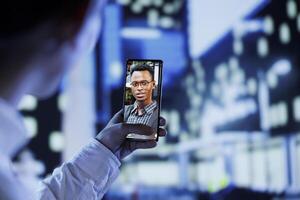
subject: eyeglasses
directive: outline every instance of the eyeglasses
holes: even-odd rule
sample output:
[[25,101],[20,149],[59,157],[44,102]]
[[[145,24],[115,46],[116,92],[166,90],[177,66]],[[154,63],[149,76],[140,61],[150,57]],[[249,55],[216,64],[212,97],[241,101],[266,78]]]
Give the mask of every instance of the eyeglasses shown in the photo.
[[144,88],[148,86],[152,81],[148,82],[150,81],[144,80],[139,82],[138,81],[134,81],[130,83],[130,85],[136,88],[140,85],[143,89]]

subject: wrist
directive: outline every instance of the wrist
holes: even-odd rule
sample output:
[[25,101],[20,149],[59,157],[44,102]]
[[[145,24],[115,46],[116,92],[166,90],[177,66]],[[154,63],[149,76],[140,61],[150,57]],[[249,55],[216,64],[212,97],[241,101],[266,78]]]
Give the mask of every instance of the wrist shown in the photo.
[[100,139],[96,137],[95,138],[96,140],[110,151],[114,154],[114,153],[111,148]]

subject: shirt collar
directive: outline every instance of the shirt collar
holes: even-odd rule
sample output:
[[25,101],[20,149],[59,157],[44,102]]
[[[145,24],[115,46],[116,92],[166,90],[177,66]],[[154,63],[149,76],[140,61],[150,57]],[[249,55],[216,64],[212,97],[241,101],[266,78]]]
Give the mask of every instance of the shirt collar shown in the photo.
[[23,120],[21,115],[17,110],[4,100],[0,98],[0,153],[9,156],[9,157],[13,157],[16,152],[24,145],[26,144],[29,138],[25,128]]
[[[149,114],[147,113],[152,113],[154,109],[155,109],[157,104],[156,101],[153,101],[152,103],[144,107],[143,111],[144,115],[145,113]],[[134,107],[131,112],[132,113],[136,113],[136,112],[138,105],[136,101],[133,106],[134,106]]]

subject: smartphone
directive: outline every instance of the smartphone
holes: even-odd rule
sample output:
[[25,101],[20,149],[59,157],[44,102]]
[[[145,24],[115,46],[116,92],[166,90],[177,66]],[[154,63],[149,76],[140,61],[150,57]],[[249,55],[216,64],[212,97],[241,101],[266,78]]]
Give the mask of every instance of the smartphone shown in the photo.
[[126,63],[126,68],[124,90],[124,101],[123,105],[124,115],[124,122],[132,124],[143,124],[149,126],[153,129],[153,134],[149,136],[144,135],[135,133],[129,133],[127,136],[128,139],[137,140],[154,140],[158,141],[159,121],[160,111],[161,107],[162,85],[162,72],[163,62],[162,60],[142,59],[129,59]]

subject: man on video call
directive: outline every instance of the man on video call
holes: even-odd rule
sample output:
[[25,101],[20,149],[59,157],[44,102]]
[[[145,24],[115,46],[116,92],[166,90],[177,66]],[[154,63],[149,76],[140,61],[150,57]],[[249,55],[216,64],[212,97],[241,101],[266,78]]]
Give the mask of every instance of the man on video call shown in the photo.
[[130,81],[131,89],[132,93],[135,98],[134,104],[125,106],[124,118],[127,123],[134,124],[143,124],[147,125],[151,127],[156,131],[157,126],[158,114],[158,109],[157,102],[151,98],[153,98],[153,91],[155,88],[154,72],[154,68],[145,63],[133,65],[130,70]]
[[[28,135],[22,117],[18,111],[18,106],[23,96],[29,94],[39,98],[47,98],[55,92],[65,74],[94,48],[101,28],[101,15],[103,11],[105,0],[29,0],[25,1],[4,1],[0,7],[0,116],[0,200],[9,200],[58,199],[75,200],[101,199],[118,175],[122,159],[137,149],[151,148],[156,146],[156,141],[135,141],[127,140],[126,136],[131,133],[146,135],[152,135],[153,131],[150,127],[140,124],[129,124],[123,123],[123,111],[119,112],[114,116],[103,130],[75,155],[73,159],[64,163],[53,171],[52,175],[42,181],[40,187],[35,191],[22,182],[21,174],[17,174],[13,166],[12,160],[20,149],[29,142]],[[166,133],[164,129],[160,128],[158,134],[163,137]],[[159,121],[162,127],[166,122],[161,117]],[[43,113],[47,116],[51,119],[48,113]],[[78,139],[74,135],[74,140]]]

